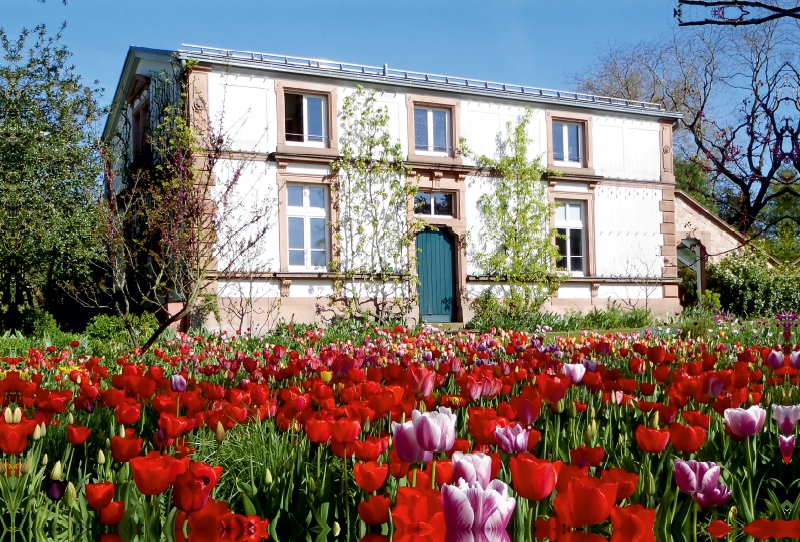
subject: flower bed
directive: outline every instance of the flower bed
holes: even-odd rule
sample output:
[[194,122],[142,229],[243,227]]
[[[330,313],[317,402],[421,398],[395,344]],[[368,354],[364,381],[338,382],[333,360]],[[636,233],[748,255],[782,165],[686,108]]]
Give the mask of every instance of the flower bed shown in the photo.
[[430,328],[415,332],[399,327],[371,332],[363,343],[325,342],[322,331],[303,332],[278,345],[240,336],[189,337],[179,334],[144,357],[132,352],[105,359],[91,356],[76,340],[67,348],[32,349],[23,357],[4,357],[0,386],[5,410],[0,423],[2,526],[8,533],[35,533],[61,540],[260,540],[271,537],[283,540],[332,537],[354,540],[474,540],[646,541],[706,530],[713,537],[743,532],[757,537],[800,537],[796,463],[792,463],[800,399],[800,352],[792,342],[797,320],[783,315],[779,321],[781,345],[727,344],[720,338],[699,340],[652,333],[585,335],[548,342],[528,333],[444,334]]

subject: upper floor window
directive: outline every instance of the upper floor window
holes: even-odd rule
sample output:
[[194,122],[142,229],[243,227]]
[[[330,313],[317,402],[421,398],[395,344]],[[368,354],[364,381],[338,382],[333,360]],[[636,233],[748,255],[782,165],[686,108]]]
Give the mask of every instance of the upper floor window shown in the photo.
[[450,192],[427,192],[419,191],[415,197],[415,212],[419,215],[430,216],[455,217],[454,201],[454,194]]
[[556,202],[554,217],[557,234],[556,243],[559,251],[558,268],[567,270],[574,276],[585,276],[585,230],[585,208],[583,202],[571,201]]
[[449,156],[451,149],[451,127],[450,110],[424,107],[414,107],[414,146],[417,154],[429,154]]
[[299,144],[316,147],[328,147],[328,136],[327,129],[328,125],[327,100],[326,96],[307,94],[287,93],[284,96],[285,141],[289,144]]
[[579,167],[583,167],[584,157],[583,132],[584,126],[582,123],[554,122],[552,124],[553,161],[555,165]]
[[328,262],[329,244],[328,225],[328,191],[326,186],[314,184],[310,185],[289,184],[286,188],[287,192],[287,210],[288,256],[290,270],[325,270]]

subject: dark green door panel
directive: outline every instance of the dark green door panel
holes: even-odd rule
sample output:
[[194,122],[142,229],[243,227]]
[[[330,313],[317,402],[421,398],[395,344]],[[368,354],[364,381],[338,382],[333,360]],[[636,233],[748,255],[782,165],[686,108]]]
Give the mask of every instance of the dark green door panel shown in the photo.
[[432,322],[453,322],[456,312],[455,255],[455,242],[452,234],[443,230],[435,231],[427,229],[418,234],[416,241],[418,278],[420,282],[418,287],[419,299],[420,317],[423,321]]

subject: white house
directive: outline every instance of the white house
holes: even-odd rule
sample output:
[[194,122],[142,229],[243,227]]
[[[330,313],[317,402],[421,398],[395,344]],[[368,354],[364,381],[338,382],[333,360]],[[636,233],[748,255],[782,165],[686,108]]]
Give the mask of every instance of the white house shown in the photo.
[[[255,320],[279,316],[305,322],[316,320],[319,301],[331,293],[334,281],[326,266],[331,256],[330,162],[339,154],[339,114],[344,98],[359,86],[376,91],[378,103],[389,111],[391,136],[400,142],[423,202],[420,211],[439,232],[422,231],[424,249],[418,255],[418,269],[435,269],[420,274],[419,316],[426,321],[466,322],[470,317],[469,303],[488,283],[470,257],[465,238],[468,231],[479,235],[476,202],[484,190],[472,161],[454,151],[462,137],[476,154],[494,155],[498,136],[530,108],[533,116],[528,132],[533,141],[532,156],[546,156],[546,164],[563,175],[548,179],[550,200],[557,204],[553,225],[568,239],[559,243],[562,259],[571,276],[545,305],[548,310],[604,308],[613,300],[625,306],[648,307],[656,313],[679,311],[672,129],[677,115],[656,104],[394,69],[242,51],[188,46],[177,52],[132,47],[127,56],[104,135],[112,138],[126,109],[133,119],[146,103],[147,75],[166,69],[173,57],[198,61],[188,84],[188,108],[207,108],[211,118],[221,118],[233,137],[231,160],[248,161],[248,181],[254,189],[273,194],[278,210],[260,256],[259,272],[242,289],[241,278],[219,277],[218,292],[221,301],[240,298],[245,290],[259,308]],[[217,164],[216,175],[223,175],[230,166],[224,159]],[[231,328],[232,322],[208,323]]]

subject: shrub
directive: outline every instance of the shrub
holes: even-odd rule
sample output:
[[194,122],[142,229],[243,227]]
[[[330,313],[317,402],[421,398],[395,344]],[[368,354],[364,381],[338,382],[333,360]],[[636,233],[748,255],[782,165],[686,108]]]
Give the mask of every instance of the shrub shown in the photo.
[[40,338],[46,335],[50,336],[61,332],[55,318],[47,311],[40,307],[32,306],[27,306],[22,313],[22,333],[27,336],[36,337]]
[[[123,320],[120,316],[102,314],[91,319],[84,332],[88,337],[104,341],[114,341],[124,343],[129,341],[130,337]],[[155,330],[158,326],[158,321],[152,313],[146,312],[140,315],[133,316],[132,324],[135,331],[139,336],[149,337]]]
[[720,262],[708,266],[707,285],[709,289],[719,294],[721,307],[726,311],[737,315],[758,316],[765,316],[800,307],[800,274],[797,269],[785,264],[777,267],[770,267],[766,258],[757,254],[740,251],[740,253],[729,256]]

